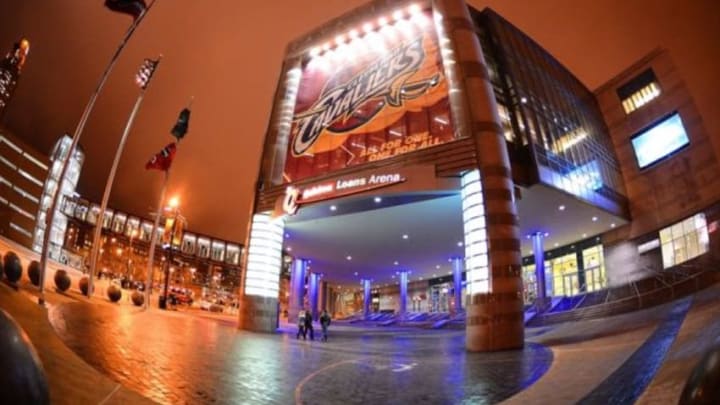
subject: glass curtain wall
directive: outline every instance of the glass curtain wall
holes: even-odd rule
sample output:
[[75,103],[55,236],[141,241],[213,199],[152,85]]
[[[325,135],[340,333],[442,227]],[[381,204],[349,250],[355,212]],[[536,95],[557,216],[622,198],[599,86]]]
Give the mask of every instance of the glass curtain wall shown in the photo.
[[625,194],[616,158],[596,101],[592,93],[556,60],[532,40],[493,11],[487,9],[474,15],[479,31],[479,35],[497,100],[500,105],[500,114],[508,128],[515,134],[505,136],[517,146],[529,145],[536,161],[539,180],[598,205],[605,198],[624,205]]

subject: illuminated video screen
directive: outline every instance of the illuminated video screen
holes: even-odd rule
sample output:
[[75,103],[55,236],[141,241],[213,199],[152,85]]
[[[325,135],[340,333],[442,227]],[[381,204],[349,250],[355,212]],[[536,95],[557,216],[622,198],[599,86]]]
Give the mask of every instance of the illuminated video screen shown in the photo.
[[689,145],[689,139],[687,135],[681,119],[678,113],[674,113],[648,129],[634,136],[631,140],[634,151],[640,168],[643,169],[668,157],[677,151]]

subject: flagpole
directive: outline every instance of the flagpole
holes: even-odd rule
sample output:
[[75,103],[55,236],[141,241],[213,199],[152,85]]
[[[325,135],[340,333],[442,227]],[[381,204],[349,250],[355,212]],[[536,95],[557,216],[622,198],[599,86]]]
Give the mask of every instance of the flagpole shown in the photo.
[[[109,175],[106,183],[98,217],[95,224],[93,240],[91,249],[90,268],[90,272],[88,280],[88,300],[92,297],[94,289],[94,275],[97,268],[97,264],[100,247],[101,231],[103,226],[105,214],[117,169],[128,136],[132,127],[136,115],[141,105],[148,87],[153,72],[150,72],[150,77],[148,77],[148,82],[143,85],[127,122],[119,143]],[[161,57],[160,57],[152,69],[156,69]]]
[[145,302],[144,306],[147,310],[150,306],[151,287],[153,278],[153,262],[155,253],[157,238],[157,231],[163,207],[169,176],[170,167],[165,172],[164,180],[162,186],[154,223],[151,234],[151,240],[148,263],[147,276],[147,280],[145,288]]
[[153,0],[147,7],[133,22],[126,32],[122,40],[102,75],[98,84],[91,96],[72,137],[71,144],[65,157],[57,156],[61,161],[61,171],[59,179],[54,192],[51,192],[51,202],[46,215],[46,224],[40,258],[39,269],[40,276],[39,285],[39,304],[43,305],[45,301],[44,287],[47,263],[49,256],[49,247],[51,234],[55,216],[56,207],[62,194],[61,190],[69,164],[74,154],[87,121],[98,97],[119,57],[120,54],[128,42],[134,32],[157,0]]

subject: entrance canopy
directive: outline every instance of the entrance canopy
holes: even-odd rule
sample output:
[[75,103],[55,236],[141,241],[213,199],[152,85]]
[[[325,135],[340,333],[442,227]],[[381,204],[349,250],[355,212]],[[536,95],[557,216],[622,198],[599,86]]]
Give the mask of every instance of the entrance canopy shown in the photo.
[[[398,282],[397,271],[411,270],[410,281],[433,278],[452,273],[451,258],[464,256],[461,198],[459,191],[444,191],[435,193],[410,193],[387,195],[369,195],[331,200],[304,206],[286,222],[284,248],[289,255],[310,260],[310,271],[324,273],[324,280],[334,285],[353,288],[360,286],[361,279],[372,279],[373,285],[390,285]],[[627,222],[623,218],[617,217],[565,193],[543,185],[521,189],[517,202],[522,240],[522,256],[532,255],[532,241],[526,236],[536,232],[546,233],[544,250],[549,250],[600,234]]]

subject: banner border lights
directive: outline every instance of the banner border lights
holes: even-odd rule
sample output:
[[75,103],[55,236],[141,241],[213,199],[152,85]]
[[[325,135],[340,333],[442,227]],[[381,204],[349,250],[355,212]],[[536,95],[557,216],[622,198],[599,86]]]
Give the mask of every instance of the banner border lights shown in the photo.
[[245,275],[244,291],[245,295],[277,298],[279,293],[280,275],[282,260],[282,250],[284,230],[284,222],[283,218],[272,219],[269,213],[260,213],[253,216],[248,250],[247,267]]
[[489,285],[488,248],[483,195],[479,170],[477,169],[464,174],[461,179],[462,189],[461,193],[462,201],[464,231],[465,261],[467,285],[466,294],[471,296],[475,294],[489,292]]

